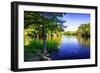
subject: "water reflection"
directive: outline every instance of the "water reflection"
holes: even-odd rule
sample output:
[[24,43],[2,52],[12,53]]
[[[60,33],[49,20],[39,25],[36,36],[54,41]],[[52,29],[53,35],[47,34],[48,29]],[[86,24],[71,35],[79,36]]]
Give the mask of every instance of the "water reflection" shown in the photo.
[[60,48],[55,51],[52,51],[51,55],[50,53],[50,58],[53,60],[60,60],[75,59],[86,59],[90,58],[90,45],[89,47],[90,43],[90,39],[88,38],[89,39],[86,38],[74,36],[69,36],[63,35],[60,42]]
[[90,38],[88,37],[83,37],[77,36],[77,38],[80,44],[90,47]]

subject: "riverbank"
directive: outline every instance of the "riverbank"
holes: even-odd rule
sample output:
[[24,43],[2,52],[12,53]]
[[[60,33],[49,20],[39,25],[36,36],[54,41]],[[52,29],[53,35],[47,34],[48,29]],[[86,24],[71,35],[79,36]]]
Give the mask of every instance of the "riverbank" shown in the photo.
[[29,52],[26,50],[24,54],[24,60],[25,62],[30,61],[42,61],[57,60],[64,60],[79,59],[85,59],[90,58],[90,41],[89,37],[88,40],[85,38],[74,36],[62,35],[59,45],[59,47],[55,49],[54,48],[50,49],[49,50],[51,51],[48,51],[48,47],[47,49],[47,53],[48,54],[44,55],[43,50],[43,48],[39,49],[35,49],[35,53],[31,48],[30,52]]

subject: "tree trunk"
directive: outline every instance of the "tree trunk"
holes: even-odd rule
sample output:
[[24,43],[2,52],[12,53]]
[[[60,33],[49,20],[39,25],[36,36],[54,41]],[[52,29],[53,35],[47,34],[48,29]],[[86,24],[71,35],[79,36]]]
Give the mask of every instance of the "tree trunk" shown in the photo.
[[52,29],[51,31],[51,41],[52,39]]
[[46,43],[46,33],[44,31],[43,35],[44,33],[43,37],[43,41],[44,43],[43,42],[44,53],[45,57],[47,54]]

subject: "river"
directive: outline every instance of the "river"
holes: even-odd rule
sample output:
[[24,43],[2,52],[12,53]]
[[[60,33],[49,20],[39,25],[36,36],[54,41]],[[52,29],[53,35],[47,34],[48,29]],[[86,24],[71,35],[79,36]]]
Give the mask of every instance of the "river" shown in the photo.
[[50,54],[50,58],[53,60],[62,60],[77,59],[89,59],[90,57],[90,39],[86,38],[79,37],[73,36],[71,36],[63,35],[60,42],[60,46],[56,51],[52,51]]

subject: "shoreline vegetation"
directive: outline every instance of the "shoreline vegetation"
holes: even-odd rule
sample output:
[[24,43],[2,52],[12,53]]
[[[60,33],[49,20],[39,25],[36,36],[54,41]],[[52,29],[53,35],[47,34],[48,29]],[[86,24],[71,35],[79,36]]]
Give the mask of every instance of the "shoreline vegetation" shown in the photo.
[[69,31],[62,33],[65,35],[74,35],[84,37],[88,37],[89,39],[90,35],[90,23],[86,23],[88,24],[82,24],[79,26],[77,31]]
[[30,42],[28,39],[27,42],[25,40],[24,49],[24,61],[27,61],[25,62],[30,61],[39,61],[50,60],[49,56],[49,52],[50,53],[53,51],[57,50],[59,48],[60,44],[60,42],[61,38],[59,37],[55,38],[54,36],[52,39],[48,39],[46,42],[46,47],[47,53],[46,51],[46,56],[45,56],[43,48],[43,39],[30,39]]
[[89,22],[88,24],[81,24],[76,32],[68,31],[69,32],[64,32],[64,28],[68,29],[66,28],[68,27],[61,25],[66,21],[62,19],[64,17],[62,16],[66,14],[65,13],[61,13],[45,12],[38,12],[28,11],[24,11],[24,60],[25,62],[30,61],[39,61],[52,60],[49,57],[50,52],[54,51],[55,50],[59,49],[60,45],[61,37],[63,35],[67,35],[74,36],[72,35],[83,37],[88,37],[89,39],[90,35],[90,26]]

